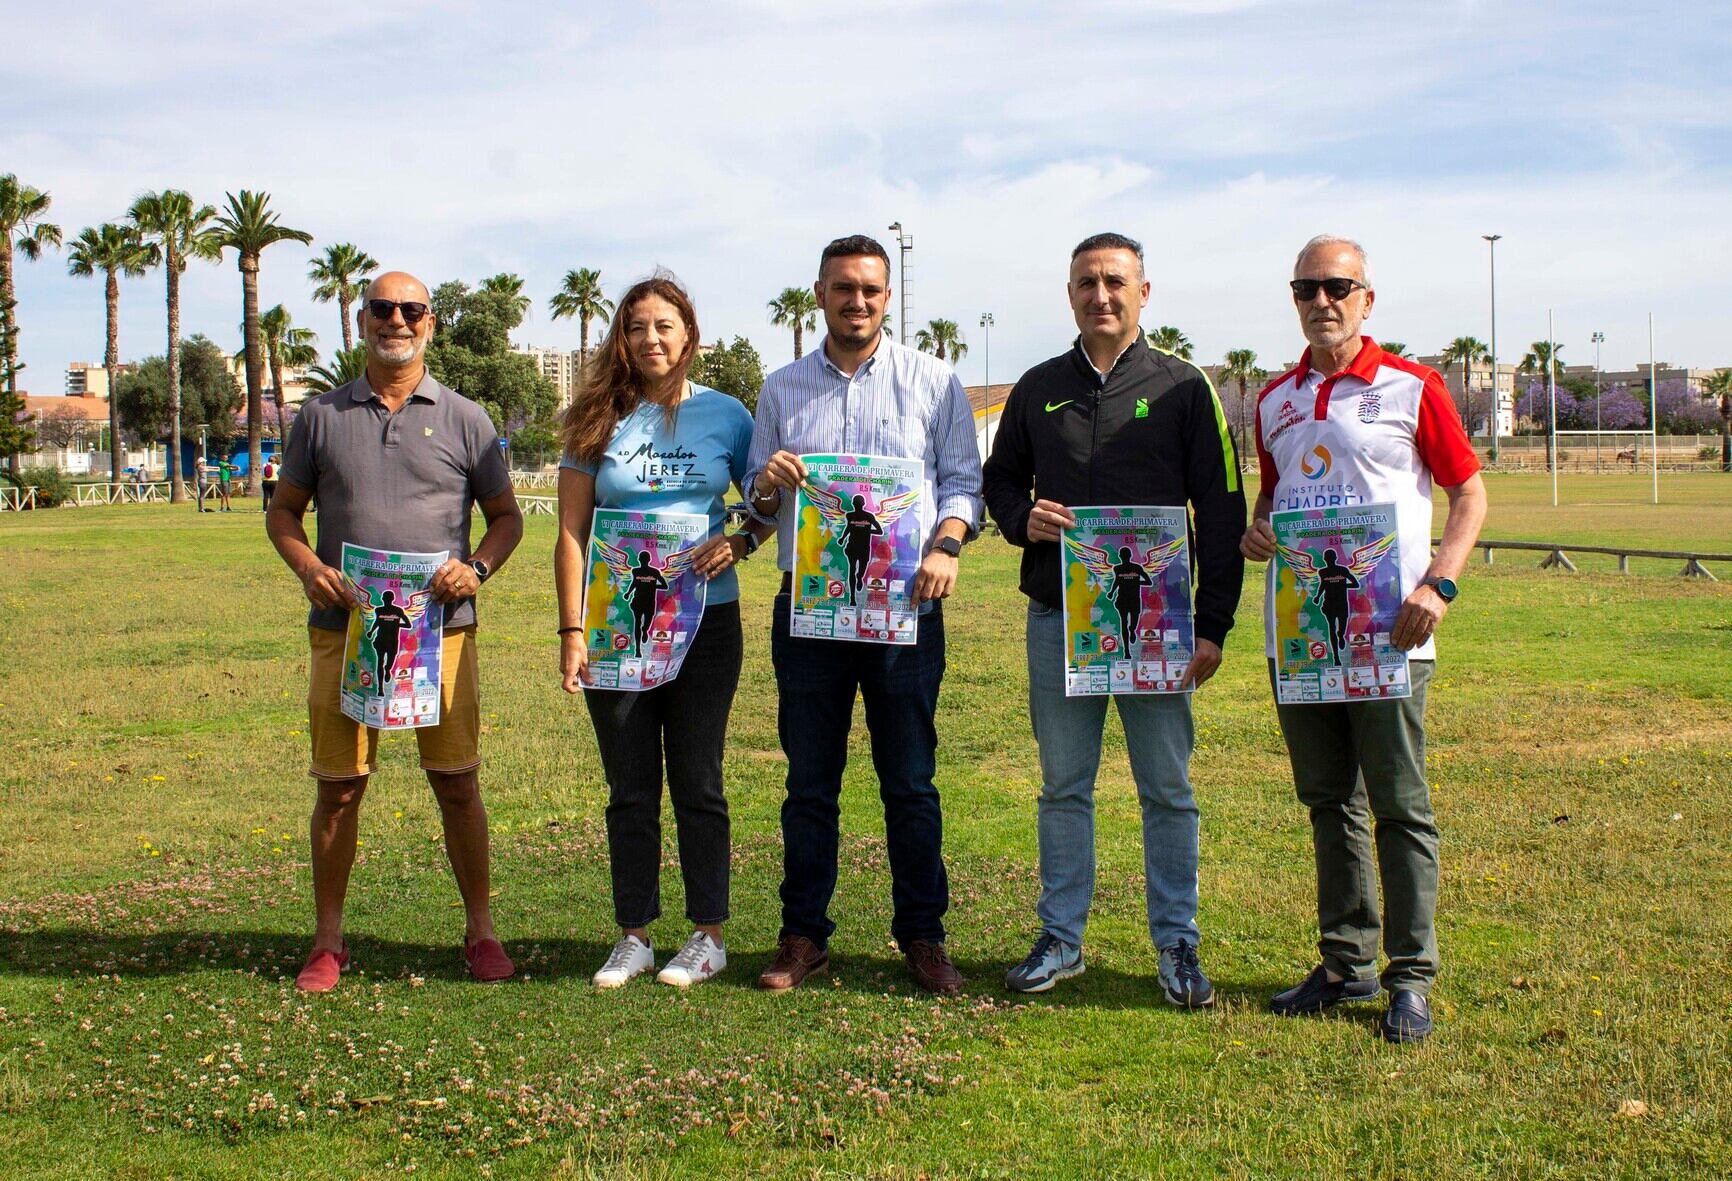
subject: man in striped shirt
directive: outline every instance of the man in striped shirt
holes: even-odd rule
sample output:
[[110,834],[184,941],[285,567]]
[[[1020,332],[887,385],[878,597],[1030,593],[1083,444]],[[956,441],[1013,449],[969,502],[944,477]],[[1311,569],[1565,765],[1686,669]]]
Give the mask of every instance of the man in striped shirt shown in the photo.
[[[754,517],[777,526],[779,566],[785,573],[773,610],[772,655],[779,692],[779,735],[789,762],[782,818],[784,843],[783,920],[776,956],[759,978],[761,988],[784,991],[828,966],[828,940],[836,926],[826,914],[837,880],[839,798],[855,697],[863,698],[885,813],[894,909],[891,931],[919,984],[930,991],[956,992],[963,980],[945,953],[943,918],[949,902],[939,793],[934,785],[937,737],[934,721],[945,659],[942,602],[955,588],[962,544],[975,534],[981,511],[979,457],[970,407],[960,381],[943,361],[884,338],[882,327],[890,290],[888,256],[880,243],[863,235],[834,240],[823,250],[815,293],[828,330],[820,348],[769,375],[760,394],[744,489]],[[794,493],[807,474],[800,455],[869,455],[922,460],[925,474],[919,510],[926,541],[912,596],[920,611],[916,645],[897,645],[791,636],[790,589],[795,546]]]

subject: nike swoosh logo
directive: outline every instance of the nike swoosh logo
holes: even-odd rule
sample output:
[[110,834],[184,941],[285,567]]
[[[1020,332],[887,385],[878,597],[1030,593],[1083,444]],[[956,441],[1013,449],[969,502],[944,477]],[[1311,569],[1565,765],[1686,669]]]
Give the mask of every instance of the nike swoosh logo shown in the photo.
[[1076,400],[1072,399],[1057,403],[1047,403],[1045,407],[1046,412],[1050,413],[1070,404]]

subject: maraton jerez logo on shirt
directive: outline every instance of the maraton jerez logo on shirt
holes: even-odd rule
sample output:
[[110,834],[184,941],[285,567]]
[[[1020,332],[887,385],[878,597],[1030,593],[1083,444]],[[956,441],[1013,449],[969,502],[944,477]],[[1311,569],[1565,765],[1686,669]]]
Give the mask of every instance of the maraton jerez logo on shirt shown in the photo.
[[682,445],[677,445],[670,451],[656,451],[650,443],[640,445],[623,460],[625,464],[639,463],[638,480],[646,484],[656,482],[663,486],[683,486],[685,479],[697,475],[697,456]]

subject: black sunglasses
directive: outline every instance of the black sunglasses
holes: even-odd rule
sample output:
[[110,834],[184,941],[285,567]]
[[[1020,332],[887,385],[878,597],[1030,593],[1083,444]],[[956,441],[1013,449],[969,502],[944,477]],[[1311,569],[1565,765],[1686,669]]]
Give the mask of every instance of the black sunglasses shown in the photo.
[[1319,290],[1323,290],[1331,301],[1339,301],[1348,297],[1354,289],[1370,290],[1369,286],[1352,278],[1332,277],[1325,279],[1295,279],[1290,282],[1290,287],[1296,299],[1305,303],[1314,300]]
[[429,306],[424,303],[413,301],[400,302],[376,298],[367,300],[367,310],[372,317],[382,322],[388,322],[399,309],[406,325],[415,325],[431,312]]

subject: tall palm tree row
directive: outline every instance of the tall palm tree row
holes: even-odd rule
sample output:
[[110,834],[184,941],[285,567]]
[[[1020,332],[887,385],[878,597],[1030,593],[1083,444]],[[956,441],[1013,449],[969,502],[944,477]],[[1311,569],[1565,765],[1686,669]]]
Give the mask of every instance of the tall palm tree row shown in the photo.
[[1546,373],[1548,362],[1557,377],[1563,376],[1564,366],[1560,356],[1564,346],[1553,342],[1543,341],[1535,341],[1530,346],[1529,352],[1525,354],[1518,366],[1518,373],[1531,373],[1543,377]]
[[[1474,362],[1488,359],[1490,355],[1488,347],[1474,336],[1462,336],[1450,341],[1440,356],[1445,363],[1461,363],[1462,369],[1463,424],[1470,437],[1472,432],[1471,383],[1471,368]],[[1494,374],[1493,379],[1494,389],[1496,383]]]
[[1193,344],[1183,332],[1174,326],[1163,325],[1147,333],[1147,339],[1150,346],[1188,361],[1192,360],[1194,348]]
[[[51,195],[31,186],[20,184],[13,173],[0,174],[0,342],[4,343],[0,357],[0,370],[4,371],[7,392],[15,396],[17,389],[17,325],[15,317],[16,304],[13,273],[14,251],[30,260],[38,259],[43,246],[58,246],[63,239],[60,227],[42,220],[52,203]],[[20,457],[15,453],[8,462],[15,476],[20,468]]]
[[378,269],[379,263],[352,243],[335,243],[327,246],[322,255],[314,258],[309,265],[308,278],[316,284],[312,297],[317,302],[326,303],[336,300],[339,304],[343,350],[354,348],[351,307],[365,292],[365,277]]
[[1246,401],[1249,384],[1262,382],[1268,378],[1267,372],[1257,366],[1257,354],[1252,349],[1235,349],[1225,353],[1222,377],[1237,384],[1239,393],[1238,436],[1238,458],[1243,465],[1247,452],[1245,434],[1247,421]]
[[286,369],[304,370],[318,362],[317,335],[313,330],[294,326],[291,315],[283,305],[278,304],[260,314],[259,323],[263,348],[271,377],[278,427],[285,445],[287,434],[283,374]]
[[269,246],[288,240],[310,245],[312,234],[281,225],[275,212],[271,210],[269,193],[244,190],[226,194],[227,204],[217,223],[220,246],[235,250],[242,281],[248,428],[248,495],[260,494],[262,454],[264,360],[260,324],[258,281],[262,252]]
[[580,330],[580,363],[587,358],[591,320],[607,323],[615,310],[613,302],[603,296],[599,270],[580,268],[567,271],[560,289],[548,302],[553,319],[578,318]]
[[953,364],[961,360],[969,351],[956,322],[945,319],[934,319],[925,327],[917,330],[915,334],[915,346],[921,351],[930,353]]
[[817,301],[812,288],[801,286],[792,286],[786,288],[767,304],[771,323],[777,326],[792,327],[794,339],[794,357],[797,361],[803,354],[803,333],[816,328]]
[[152,263],[150,248],[142,242],[137,226],[105,223],[98,227],[86,227],[75,239],[68,253],[68,271],[74,277],[92,277],[99,273],[105,275],[106,342],[104,361],[108,390],[111,481],[120,482],[124,458],[118,414],[117,382],[119,362],[118,329],[119,276],[140,277]]
[[212,225],[217,213],[212,205],[196,205],[188,192],[172,189],[140,196],[130,208],[129,218],[151,250],[150,265],[163,265],[166,277],[167,333],[166,363],[168,371],[170,434],[168,465],[170,474],[170,502],[184,502],[186,494],[181,458],[180,280],[190,260],[219,261],[221,250],[219,231]]

